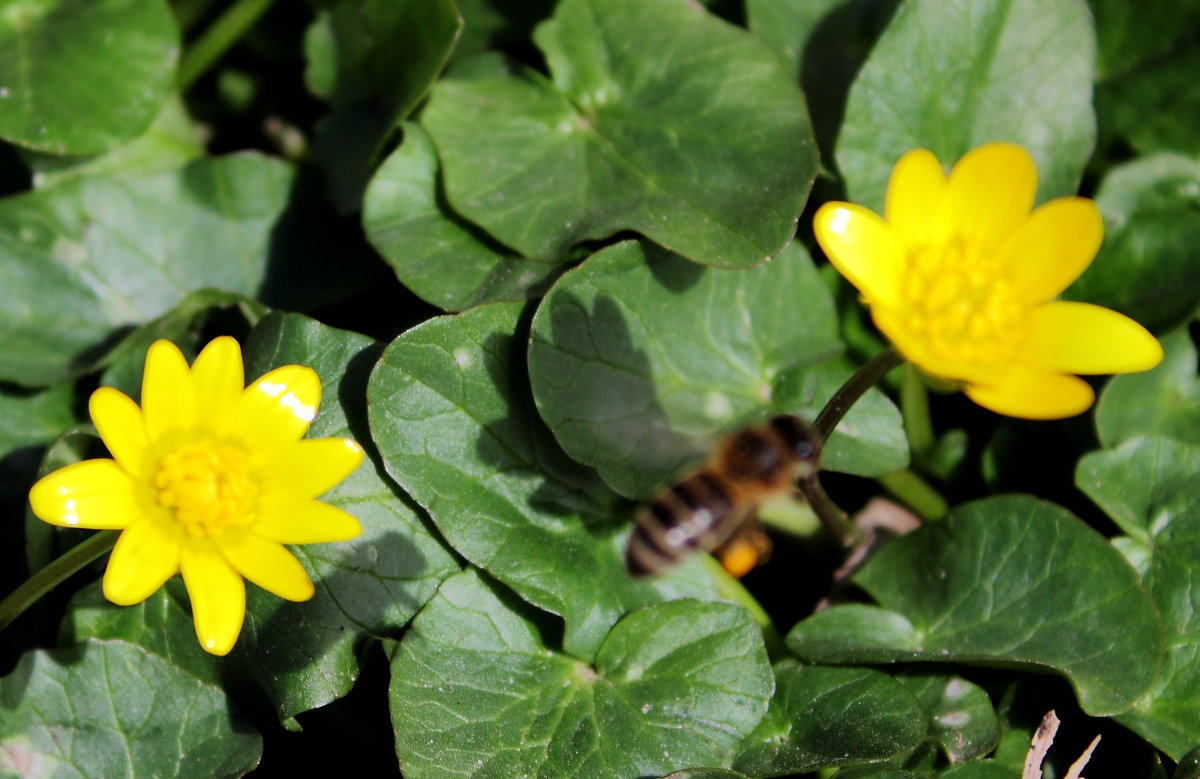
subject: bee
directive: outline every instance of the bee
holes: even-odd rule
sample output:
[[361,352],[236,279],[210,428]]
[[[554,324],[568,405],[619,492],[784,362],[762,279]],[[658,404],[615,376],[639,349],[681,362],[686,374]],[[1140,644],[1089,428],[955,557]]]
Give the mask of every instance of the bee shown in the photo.
[[667,489],[640,515],[627,547],[627,568],[633,576],[657,574],[698,552],[714,550],[733,538],[763,503],[788,494],[798,479],[816,473],[820,447],[808,425],[793,415],[778,415],[764,425],[748,428],[727,437],[716,449],[708,466]]

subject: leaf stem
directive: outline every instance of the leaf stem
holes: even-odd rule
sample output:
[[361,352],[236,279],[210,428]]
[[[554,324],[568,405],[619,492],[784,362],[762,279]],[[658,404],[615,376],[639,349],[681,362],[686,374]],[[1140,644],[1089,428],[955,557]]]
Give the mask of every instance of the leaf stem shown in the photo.
[[902,362],[903,358],[894,348],[890,347],[868,361],[839,388],[826,404],[814,422],[813,428],[820,442],[826,441],[846,413],[862,395],[879,381],[887,373]]
[[766,611],[740,581],[729,574],[713,556],[705,554],[701,556],[707,569],[717,586],[719,596],[744,606],[750,613],[762,631],[769,658],[773,661],[786,655],[784,642]]
[[927,457],[934,444],[934,437],[931,420],[927,388],[916,367],[910,363],[904,366],[900,395],[900,403],[907,439],[914,456],[921,462]]
[[839,540],[843,547],[850,548],[864,542],[864,535],[842,509],[828,497],[820,483],[818,473],[800,479],[798,484],[801,492],[817,517],[829,533]]
[[913,471],[905,469],[896,471],[879,478],[879,483],[890,493],[898,498],[926,522],[940,520],[949,512],[949,505],[942,495]]
[[173,6],[177,22],[182,32],[186,34],[193,28],[198,21],[207,14],[214,0],[176,0]]
[[0,602],[0,631],[2,631],[30,606],[64,580],[110,551],[114,546],[119,535],[118,531],[103,531],[93,534],[90,538],[75,546],[37,572]]
[[184,54],[179,66],[177,81],[178,90],[183,93],[202,76],[245,34],[272,5],[275,0],[239,0],[212,23],[191,45]]

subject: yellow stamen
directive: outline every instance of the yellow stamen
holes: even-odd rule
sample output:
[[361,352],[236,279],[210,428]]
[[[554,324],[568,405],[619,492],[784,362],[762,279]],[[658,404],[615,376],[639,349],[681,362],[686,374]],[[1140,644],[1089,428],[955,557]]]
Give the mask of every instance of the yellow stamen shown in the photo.
[[188,535],[194,538],[214,538],[230,528],[248,525],[255,519],[258,488],[250,473],[248,457],[242,450],[202,441],[179,449],[165,456],[159,461],[154,477],[158,503],[172,512]]

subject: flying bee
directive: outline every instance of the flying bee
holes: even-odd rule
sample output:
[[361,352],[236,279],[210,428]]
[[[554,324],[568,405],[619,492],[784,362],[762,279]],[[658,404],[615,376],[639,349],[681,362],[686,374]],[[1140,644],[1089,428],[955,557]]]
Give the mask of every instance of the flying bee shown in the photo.
[[765,502],[789,494],[797,479],[816,473],[820,446],[806,423],[792,415],[778,415],[763,425],[745,429],[726,438],[716,449],[708,466],[665,491],[640,515],[627,547],[627,569],[635,576],[656,574],[698,552],[716,549],[734,536]]

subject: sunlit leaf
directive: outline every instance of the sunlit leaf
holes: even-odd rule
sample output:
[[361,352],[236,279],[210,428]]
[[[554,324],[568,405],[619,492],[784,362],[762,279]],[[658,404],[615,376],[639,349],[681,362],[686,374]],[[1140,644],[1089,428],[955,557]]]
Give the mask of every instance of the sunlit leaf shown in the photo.
[[1152,683],[1162,658],[1163,628],[1153,603],[1126,560],[1101,537],[1061,507],[1016,494],[979,501],[957,508],[948,518],[892,541],[853,577],[880,605],[846,605],[827,609],[801,622],[788,636],[788,646],[803,659],[824,663],[924,661],[1019,665],[1064,675],[1075,689],[1084,710],[1096,716],[1127,711]]
[[682,0],[563,0],[534,36],[553,74],[549,80],[531,71],[518,75],[442,79],[433,91],[422,119],[440,153],[449,203],[457,211],[527,257],[556,259],[577,243],[632,229],[698,262],[726,267],[750,267],[778,253],[790,238],[816,168],[816,160],[802,95],[779,61],[753,37],[710,16],[700,5]]
[[371,430],[389,474],[426,509],[451,547],[532,603],[566,619],[565,650],[581,658],[592,657],[616,620],[633,608],[680,595],[712,596],[714,587],[699,564],[685,566],[668,576],[635,581],[624,571],[624,538],[631,524],[631,508],[616,497],[592,471],[567,458],[538,417],[521,386],[525,338],[521,304],[489,304],[456,316],[436,317],[401,335],[387,348],[371,377],[368,398]]
[[1097,432],[1104,447],[1113,447],[1125,440],[1140,435],[1163,435],[1194,444],[1200,444],[1200,381],[1197,377],[1197,350],[1186,327],[1161,337],[1165,353],[1164,362],[1150,371],[1113,377],[1100,395],[1095,414]]
[[1074,193],[1094,142],[1095,126],[1091,94],[1095,42],[1087,8],[1083,0],[910,0],[901,4],[851,87],[835,155],[851,200],[881,211],[885,188],[893,165],[905,152],[918,147],[932,150],[944,165],[950,165],[970,149],[989,141],[1019,142],[1031,152],[1039,173],[1039,200]]
[[95,777],[189,777],[240,776],[257,766],[262,747],[260,736],[232,709],[224,690],[181,669],[162,657],[123,641],[90,641],[67,649],[29,651],[9,676],[0,679],[0,766],[21,776],[48,776],[76,779]]
[[392,654],[390,700],[398,754],[405,777],[504,776],[656,776],[690,766],[728,766],[738,742],[752,730],[766,710],[773,684],[760,631],[745,610],[731,603],[686,600],[646,607],[617,622],[590,664],[550,648],[530,620],[529,608],[489,584],[473,571],[448,579]]

